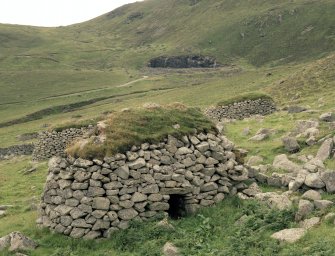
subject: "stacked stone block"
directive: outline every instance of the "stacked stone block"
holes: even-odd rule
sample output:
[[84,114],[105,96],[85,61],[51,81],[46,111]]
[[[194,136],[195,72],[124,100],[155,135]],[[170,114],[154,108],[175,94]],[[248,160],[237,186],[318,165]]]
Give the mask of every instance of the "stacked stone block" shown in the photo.
[[145,143],[140,146],[133,146],[131,150],[123,154],[117,154],[111,157],[106,157],[102,160],[96,159],[92,160],[55,157],[49,161],[49,173],[42,199],[38,224],[60,233],[76,238],[94,239],[101,237],[108,237],[117,230],[127,228],[131,220],[142,221],[167,214],[171,206],[169,201],[172,195],[178,195],[183,199],[186,213],[194,213],[201,207],[207,207],[223,200],[227,194],[233,195],[247,188],[248,173],[245,167],[238,163],[233,152],[234,146],[226,137],[212,133],[200,133],[195,135],[185,136],[180,139],[170,136],[160,143],[156,144]]
[[273,101],[268,99],[263,99],[261,98],[256,100],[248,100],[234,103],[229,105],[223,106],[213,107],[206,110],[206,115],[213,119],[220,121],[224,119],[236,119],[241,120],[250,117],[254,115],[261,115],[263,116],[271,114],[276,111],[276,107]]
[[59,132],[55,131],[44,131],[39,134],[38,141],[35,146],[33,153],[33,160],[43,160],[51,158],[53,156],[59,156],[66,157],[65,151],[66,147],[72,142],[76,139],[82,137],[88,130],[88,128],[84,127],[79,129],[75,128],[70,128]]

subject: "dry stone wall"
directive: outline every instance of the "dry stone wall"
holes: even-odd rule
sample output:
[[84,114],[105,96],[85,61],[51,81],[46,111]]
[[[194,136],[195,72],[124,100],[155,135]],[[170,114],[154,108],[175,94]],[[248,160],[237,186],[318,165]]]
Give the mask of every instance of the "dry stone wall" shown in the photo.
[[16,145],[6,148],[0,148],[0,160],[3,160],[11,158],[17,156],[27,155],[31,155],[32,154],[34,149],[34,145],[32,144],[25,144],[21,145]]
[[263,115],[263,116],[271,114],[276,111],[276,107],[273,101],[268,99],[260,99],[253,100],[248,100],[231,104],[230,105],[213,107],[206,110],[206,115],[213,119],[220,121],[224,119],[239,119],[239,120],[250,117],[254,115]]
[[185,56],[169,56],[171,57],[163,56],[157,57],[150,60],[148,66],[154,68],[215,68],[220,66],[214,58],[206,56],[194,55],[187,55]]
[[139,146],[133,146],[131,150],[123,154],[117,154],[111,157],[107,157],[103,160],[90,160],[55,157],[49,161],[49,171],[40,209],[40,216],[37,223],[56,232],[76,238],[94,239],[101,237],[108,237],[117,230],[127,228],[130,220],[144,220],[169,214],[172,218],[195,212],[201,207],[207,207],[223,200],[227,194],[233,195],[247,189],[248,170],[236,161],[233,143],[223,136],[210,133],[206,134],[201,133],[196,135],[186,136],[180,139],[170,136],[160,143],[156,144],[143,144]]
[[53,156],[61,156],[66,157],[65,151],[66,147],[73,141],[77,138],[83,137],[85,133],[89,132],[92,128],[83,127],[79,129],[77,128],[72,128],[66,129],[62,131],[56,132],[58,131],[44,131],[40,133],[38,137],[38,141],[35,146],[33,153],[33,160],[43,160],[51,158]]

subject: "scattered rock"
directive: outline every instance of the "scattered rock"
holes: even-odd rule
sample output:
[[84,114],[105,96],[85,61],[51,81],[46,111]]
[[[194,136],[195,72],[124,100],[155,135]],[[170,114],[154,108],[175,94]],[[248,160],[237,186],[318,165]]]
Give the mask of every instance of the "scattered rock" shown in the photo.
[[320,224],[320,218],[318,217],[312,217],[312,218],[304,220],[305,221],[300,222],[299,226],[302,228],[306,229],[310,229],[314,227],[319,224]]
[[305,183],[306,185],[312,188],[321,188],[325,187],[325,183],[322,180],[319,174],[315,173],[311,173],[306,176]]
[[335,121],[335,113],[330,112],[322,114],[319,118],[321,121],[327,122],[331,122]]
[[163,252],[164,256],[177,256],[179,255],[179,251],[177,247],[175,247],[172,243],[168,242],[166,243],[165,244],[163,248]]
[[0,251],[5,249],[9,247],[9,251],[20,251],[31,250],[35,249],[38,245],[38,244],[29,238],[23,235],[22,233],[15,231],[4,237],[0,238]]
[[281,139],[283,140],[282,141],[286,150],[290,153],[295,153],[299,151],[300,151],[300,147],[296,139],[292,137],[285,137]]
[[327,200],[316,200],[315,199],[314,204],[316,208],[321,210],[325,209],[334,205],[335,204],[331,201]]
[[334,146],[334,143],[332,138],[328,138],[330,139],[325,140],[319,149],[317,153],[316,158],[321,160],[324,161],[330,157],[332,150]]
[[293,243],[297,241],[301,238],[306,234],[306,230],[303,228],[293,228],[291,229],[285,229],[275,233],[272,235],[270,237],[283,242]]
[[317,191],[313,190],[309,190],[305,192],[302,196],[302,198],[310,200],[320,200],[321,198],[321,194]]
[[322,181],[325,183],[327,192],[330,193],[331,193],[335,192],[335,171],[327,171],[322,173],[321,176]]
[[295,217],[296,221],[299,221],[303,219],[314,210],[314,206],[310,201],[301,199],[299,202],[298,209],[298,210]]

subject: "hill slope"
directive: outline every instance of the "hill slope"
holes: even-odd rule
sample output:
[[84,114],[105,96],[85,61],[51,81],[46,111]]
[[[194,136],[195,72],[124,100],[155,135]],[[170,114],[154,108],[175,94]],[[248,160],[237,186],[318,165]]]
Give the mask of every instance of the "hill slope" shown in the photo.
[[168,0],[164,1],[149,0],[127,5],[95,19],[87,22],[67,27],[51,28],[38,28],[0,25],[0,45],[6,49],[0,58],[0,68],[30,68],[34,67],[43,68],[72,68],[109,69],[116,66],[139,68],[145,66],[148,60],[153,57],[165,54],[194,54],[201,53],[213,56],[223,63],[231,63],[237,58],[243,58],[252,64],[258,66],[270,63],[279,64],[295,61],[300,61],[317,57],[331,51],[335,50],[335,19],[333,13],[335,6],[334,1],[328,0],[314,1],[306,0],[288,1],[290,0],[274,1],[254,0],[250,1],[238,0]]

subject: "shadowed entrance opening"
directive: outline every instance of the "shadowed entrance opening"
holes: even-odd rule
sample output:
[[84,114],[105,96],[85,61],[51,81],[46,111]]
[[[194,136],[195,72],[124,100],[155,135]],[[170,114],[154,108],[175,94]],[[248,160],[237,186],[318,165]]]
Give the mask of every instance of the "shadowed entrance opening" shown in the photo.
[[173,219],[178,219],[182,217],[186,216],[185,200],[184,196],[175,194],[171,194],[168,202],[170,207],[168,211],[169,217]]

